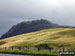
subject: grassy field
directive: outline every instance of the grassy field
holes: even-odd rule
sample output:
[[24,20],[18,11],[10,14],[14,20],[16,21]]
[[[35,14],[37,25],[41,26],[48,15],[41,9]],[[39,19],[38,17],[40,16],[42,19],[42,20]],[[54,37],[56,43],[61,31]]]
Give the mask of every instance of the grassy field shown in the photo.
[[18,51],[20,50],[0,50],[0,53],[4,53],[13,54],[22,54],[35,55],[48,55],[59,56],[59,53],[55,52],[51,52],[39,51],[41,52],[35,51],[23,50]]
[[0,47],[13,47],[11,46],[15,47],[14,46],[18,47],[22,47],[26,46],[30,47],[35,46],[42,44],[46,44],[50,47],[55,48],[67,48],[73,51],[75,51],[75,29],[69,28],[58,28],[54,29],[47,29],[35,32],[27,33],[28,34],[23,34],[11,37],[6,39],[0,40]]

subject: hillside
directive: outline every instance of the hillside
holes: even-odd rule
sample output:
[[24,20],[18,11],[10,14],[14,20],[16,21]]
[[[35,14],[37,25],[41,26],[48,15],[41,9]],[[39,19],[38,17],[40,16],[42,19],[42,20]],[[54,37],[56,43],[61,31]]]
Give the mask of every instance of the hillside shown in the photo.
[[35,32],[24,34],[19,35],[11,37],[6,39],[0,40],[0,47],[10,47],[14,46],[19,47],[30,46],[28,47],[33,46],[37,46],[41,44],[46,44],[50,47],[55,48],[68,48],[72,50],[75,50],[75,29],[69,28],[58,28],[56,29],[47,29]]
[[60,28],[69,27],[67,26],[61,26],[57,24],[55,24],[46,20],[42,19],[40,20],[29,21],[18,23],[20,24],[15,25],[10,29],[9,30],[9,31],[2,35],[1,38],[2,39],[9,37],[14,36],[21,34],[33,32],[45,29],[52,28]]

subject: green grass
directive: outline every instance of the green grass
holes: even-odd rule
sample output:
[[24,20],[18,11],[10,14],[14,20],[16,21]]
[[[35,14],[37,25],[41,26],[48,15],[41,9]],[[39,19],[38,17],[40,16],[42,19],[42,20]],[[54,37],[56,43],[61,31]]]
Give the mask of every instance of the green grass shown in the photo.
[[25,50],[0,50],[0,53],[4,53],[15,54],[26,54],[39,55],[54,55],[58,56],[60,54],[56,52],[46,52],[42,51],[41,53],[41,51],[39,52],[35,51],[37,52],[33,51]]

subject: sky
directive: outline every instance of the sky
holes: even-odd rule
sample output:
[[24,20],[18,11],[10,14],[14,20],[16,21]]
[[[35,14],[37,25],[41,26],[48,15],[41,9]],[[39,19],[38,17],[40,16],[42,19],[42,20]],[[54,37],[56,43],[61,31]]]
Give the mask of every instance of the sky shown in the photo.
[[6,32],[14,25],[23,21],[34,20],[44,18],[42,19],[46,19],[57,24],[64,25],[66,25],[75,26],[75,0],[0,0],[0,35],[4,34]]

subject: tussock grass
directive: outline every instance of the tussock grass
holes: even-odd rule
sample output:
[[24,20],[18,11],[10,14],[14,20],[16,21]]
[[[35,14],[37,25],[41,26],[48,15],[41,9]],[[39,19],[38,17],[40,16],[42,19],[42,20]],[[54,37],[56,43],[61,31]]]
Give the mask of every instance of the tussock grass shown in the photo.
[[[68,48],[74,50],[75,50],[75,29],[69,28],[57,28],[55,29],[47,29],[35,32],[24,34],[19,35],[11,37],[6,39],[0,40],[1,45],[0,46],[1,47],[10,47],[15,46],[19,47],[20,45],[20,47],[29,46],[30,47],[31,46],[35,46],[41,44],[48,44],[49,47],[58,48]],[[5,42],[6,43],[1,43],[1,42]]]

